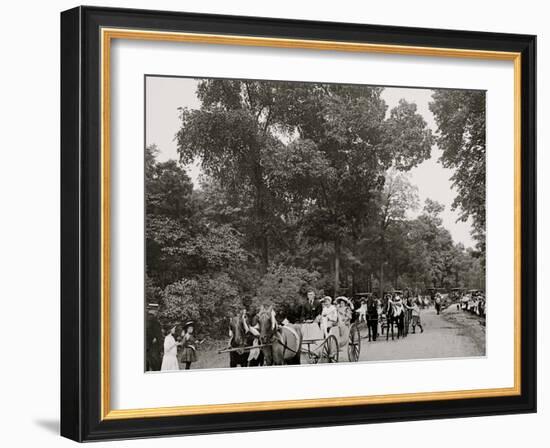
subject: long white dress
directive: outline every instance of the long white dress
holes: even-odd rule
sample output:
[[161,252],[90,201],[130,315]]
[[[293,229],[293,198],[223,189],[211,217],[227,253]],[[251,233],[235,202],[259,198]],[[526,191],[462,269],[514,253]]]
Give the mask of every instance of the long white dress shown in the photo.
[[164,353],[161,367],[161,371],[175,370],[179,370],[179,364],[177,358],[177,345],[175,340],[172,334],[168,334],[165,338],[164,343]]

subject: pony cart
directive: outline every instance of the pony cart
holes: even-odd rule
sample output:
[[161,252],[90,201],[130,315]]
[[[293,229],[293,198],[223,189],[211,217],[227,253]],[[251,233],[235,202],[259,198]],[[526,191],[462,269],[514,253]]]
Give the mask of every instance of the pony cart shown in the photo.
[[358,362],[361,348],[361,335],[358,327],[355,323],[348,325],[338,325],[331,328],[326,338],[318,323],[301,323],[301,329],[303,337],[301,351],[307,358],[308,362],[312,364],[323,363],[335,363],[339,361],[341,352],[347,352],[348,361],[353,362]]
[[276,321],[274,310],[270,307],[266,309],[262,308],[258,314],[259,329],[256,336],[251,336],[246,329],[247,325],[243,316],[234,316],[230,318],[230,328],[231,340],[229,346],[218,351],[218,353],[230,353],[230,367],[262,365],[300,364],[301,358],[304,354],[310,364],[338,362],[341,352],[346,352],[348,361],[355,362],[359,360],[361,345],[361,336],[357,324],[342,320],[338,320],[336,326],[331,327],[326,336],[318,321],[279,325]]

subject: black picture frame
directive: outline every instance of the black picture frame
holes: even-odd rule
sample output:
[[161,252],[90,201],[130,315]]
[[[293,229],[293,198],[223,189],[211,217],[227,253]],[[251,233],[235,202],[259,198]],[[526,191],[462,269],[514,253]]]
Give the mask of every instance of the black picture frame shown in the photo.
[[[61,13],[61,344],[61,435],[77,441],[129,438],[305,427],[536,412],[536,153],[536,36],[526,35],[290,20],[92,7],[78,7]],[[514,52],[521,53],[521,350],[520,358],[521,394],[512,396],[279,410],[105,420],[101,418],[101,250],[100,246],[101,228],[100,76],[100,31],[102,27],[314,40]]]

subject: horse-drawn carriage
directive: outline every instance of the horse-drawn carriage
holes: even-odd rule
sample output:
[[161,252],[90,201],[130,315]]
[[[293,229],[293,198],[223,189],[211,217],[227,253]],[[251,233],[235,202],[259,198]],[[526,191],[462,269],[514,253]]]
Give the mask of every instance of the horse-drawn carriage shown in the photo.
[[[338,319],[335,326],[324,330],[319,319],[307,322],[279,324],[275,321],[273,308],[261,309],[258,315],[259,328],[258,337],[251,336],[244,316],[235,316],[230,319],[230,329],[231,337],[230,346],[219,351],[218,353],[230,353],[230,367],[259,365],[300,364],[303,354],[309,363],[334,363],[340,360],[340,353],[346,352],[348,361],[355,362],[359,360],[361,345],[361,337],[358,325],[347,320]],[[250,359],[255,356],[263,358],[260,364],[252,364]]]
[[339,324],[331,328],[326,337],[318,322],[300,324],[303,337],[301,348],[301,352],[305,354],[309,362],[315,364],[322,362],[332,363],[340,361],[340,353],[346,351],[348,362],[358,362],[361,349],[361,336],[357,323],[345,324]]

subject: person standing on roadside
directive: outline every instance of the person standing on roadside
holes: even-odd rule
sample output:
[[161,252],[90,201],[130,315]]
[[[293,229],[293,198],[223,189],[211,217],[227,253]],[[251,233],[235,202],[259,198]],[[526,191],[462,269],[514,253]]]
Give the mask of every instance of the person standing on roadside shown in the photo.
[[146,332],[146,371],[159,371],[161,367],[162,356],[161,355],[162,331],[161,326],[157,317],[158,311],[158,304],[154,303],[149,303],[147,309]]
[[177,350],[179,345],[180,347],[181,342],[176,341],[175,336],[177,332],[176,326],[174,326],[168,330],[166,336],[164,340],[164,353],[161,368],[162,371],[179,370],[179,366],[177,356]]
[[411,319],[412,333],[415,334],[416,325],[420,328],[422,334],[424,330],[421,323],[420,314],[420,308],[418,302],[418,300],[414,299],[413,298],[411,306],[410,304],[410,306],[406,304],[405,306],[410,310],[412,315]]
[[438,316],[440,314],[441,306],[441,297],[439,293],[437,293],[435,297],[435,308]]

